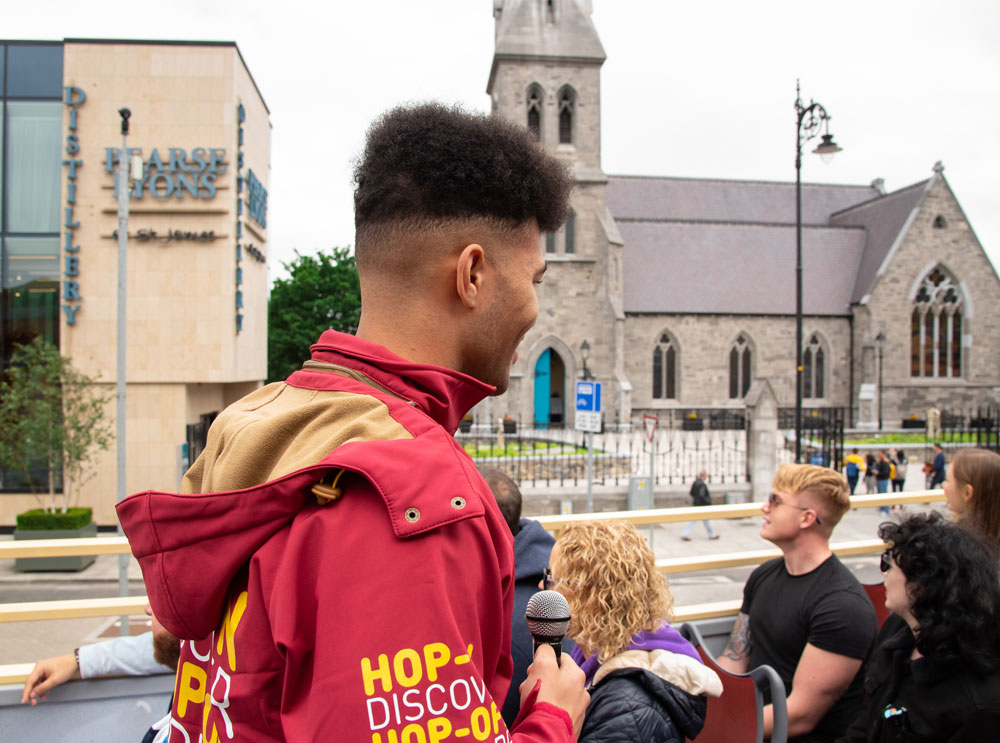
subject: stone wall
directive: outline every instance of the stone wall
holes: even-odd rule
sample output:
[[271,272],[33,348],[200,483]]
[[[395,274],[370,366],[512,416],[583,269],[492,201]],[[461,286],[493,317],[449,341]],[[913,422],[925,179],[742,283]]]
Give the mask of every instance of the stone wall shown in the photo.
[[[883,353],[883,425],[898,427],[902,419],[914,414],[923,418],[927,408],[962,409],[1000,401],[1000,324],[995,322],[995,309],[1000,303],[1000,281],[946,181],[937,174],[904,238],[871,292],[855,326],[858,349],[856,385],[864,381],[877,382],[877,368],[874,338],[881,331],[887,338]],[[910,334],[913,300],[920,281],[939,263],[959,283],[964,294],[965,312],[963,323],[963,375],[959,378],[924,378],[911,376],[911,355]],[[945,227],[934,227],[938,216],[944,217]]]
[[[795,318],[774,316],[698,315],[629,315],[627,324],[625,370],[633,385],[634,420],[638,420],[643,410],[660,410],[674,407],[727,406],[742,407],[742,400],[729,399],[729,351],[738,334],[744,334],[753,348],[752,378],[768,378],[780,406],[790,406],[795,404],[794,356],[795,352]],[[847,318],[806,317],[803,327],[805,345],[813,333],[820,333],[826,357],[826,393],[823,398],[803,401],[805,406],[843,406],[848,404],[850,344],[850,326]],[[662,332],[669,332],[677,341],[679,352],[676,400],[653,400],[652,395],[652,354],[657,341]]]

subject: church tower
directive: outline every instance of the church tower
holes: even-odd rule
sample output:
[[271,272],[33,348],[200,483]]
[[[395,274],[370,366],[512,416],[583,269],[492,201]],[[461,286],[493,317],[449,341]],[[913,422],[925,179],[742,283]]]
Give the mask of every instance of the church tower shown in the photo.
[[[541,236],[548,269],[538,294],[540,310],[537,324],[523,341],[506,400],[508,413],[538,427],[572,427],[576,379],[583,379],[585,367],[591,377],[603,383],[603,407],[605,424],[628,423],[631,389],[624,376],[624,313],[622,307],[622,241],[605,201],[607,178],[600,166],[600,70],[606,56],[591,18],[591,0],[493,0],[496,23],[495,51],[487,89],[494,113],[532,129],[546,149],[565,162],[576,180],[568,222],[558,233]],[[581,347],[590,348],[586,366]]]

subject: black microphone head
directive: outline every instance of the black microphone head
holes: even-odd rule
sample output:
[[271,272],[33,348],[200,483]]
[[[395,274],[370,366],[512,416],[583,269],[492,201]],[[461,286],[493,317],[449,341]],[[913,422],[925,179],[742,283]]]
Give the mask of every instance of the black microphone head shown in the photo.
[[569,629],[570,621],[570,609],[564,596],[555,590],[543,590],[536,593],[529,599],[525,613],[525,617],[529,633],[535,638],[546,638],[561,639]]

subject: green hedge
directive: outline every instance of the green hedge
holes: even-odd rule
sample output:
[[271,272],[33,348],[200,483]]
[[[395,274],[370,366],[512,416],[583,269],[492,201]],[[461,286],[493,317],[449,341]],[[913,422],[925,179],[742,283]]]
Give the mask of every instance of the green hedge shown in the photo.
[[92,522],[92,508],[84,508],[68,508],[66,513],[57,512],[52,514],[44,509],[35,509],[16,515],[17,528],[21,530],[39,530],[78,529]]

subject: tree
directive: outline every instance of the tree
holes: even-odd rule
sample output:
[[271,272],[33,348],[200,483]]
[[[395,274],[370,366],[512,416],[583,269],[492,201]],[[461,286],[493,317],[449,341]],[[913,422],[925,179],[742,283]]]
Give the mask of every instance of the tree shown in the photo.
[[63,480],[63,495],[61,511],[65,513],[69,503],[69,485],[78,490],[89,477],[93,457],[97,450],[106,450],[111,440],[111,427],[105,417],[105,407],[111,398],[110,393],[101,393],[91,378],[74,368],[69,358],[61,356],[57,347],[37,336],[31,343],[15,346],[4,380],[0,381],[0,465],[7,469],[18,470],[23,474],[33,493],[39,488],[34,475],[41,468],[45,470],[49,497],[47,510],[54,512],[56,508],[56,480],[61,471]]
[[355,333],[360,319],[360,291],[355,259],[349,248],[335,247],[331,252],[320,252],[313,256],[302,256],[296,250],[296,259],[283,265],[290,276],[275,281],[270,294],[268,309],[268,382],[282,380],[299,368],[308,357],[310,347],[323,331],[331,328],[346,333]]

